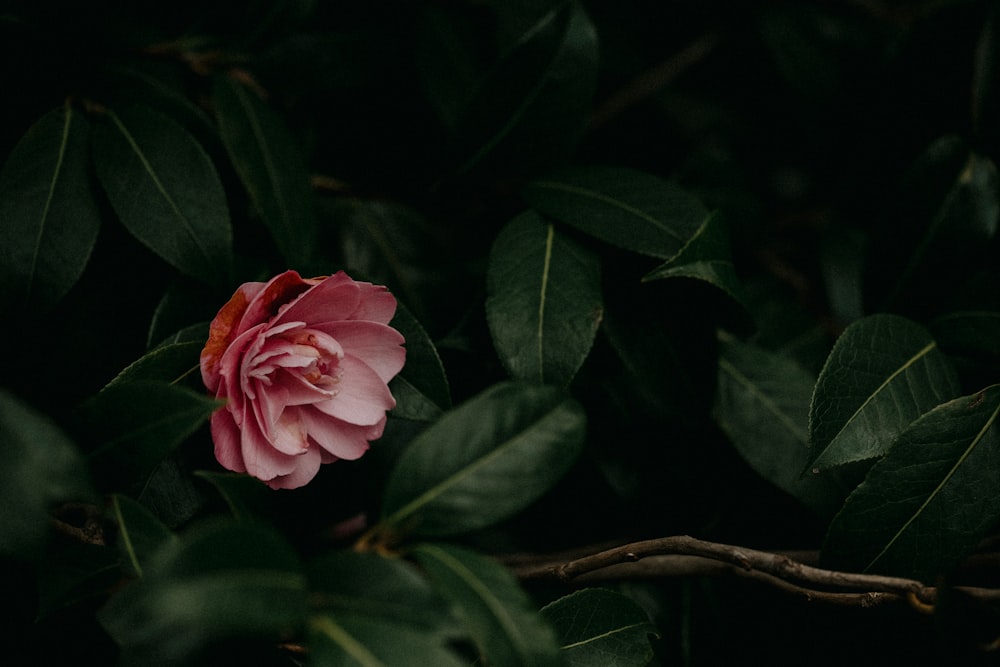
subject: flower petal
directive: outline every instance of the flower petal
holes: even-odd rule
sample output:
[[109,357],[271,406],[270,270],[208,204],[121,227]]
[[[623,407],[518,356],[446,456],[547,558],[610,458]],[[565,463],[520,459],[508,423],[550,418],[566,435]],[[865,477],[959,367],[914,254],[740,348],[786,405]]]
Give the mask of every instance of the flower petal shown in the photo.
[[265,482],[273,489],[293,489],[303,486],[309,482],[316,476],[322,462],[322,453],[318,448],[312,447],[302,455],[294,458],[296,465],[293,471],[288,474],[276,477]]
[[297,456],[288,455],[277,451],[261,430],[256,417],[252,414],[245,414],[241,430],[242,437],[241,442],[242,457],[247,473],[262,480],[268,480],[281,475],[286,475],[295,469]]
[[339,393],[329,400],[314,404],[317,409],[327,414],[352,424],[365,425],[374,425],[384,417],[385,411],[395,407],[395,401],[385,382],[381,380],[377,373],[364,363],[355,357],[347,355],[342,359],[340,365],[343,375],[339,384]]
[[293,301],[302,294],[310,289],[310,283],[302,279],[296,271],[290,270],[271,278],[249,303],[240,324],[240,329],[244,330],[257,324],[271,321],[279,312],[284,305]]
[[210,422],[212,438],[214,442],[214,450],[216,458],[222,466],[229,470],[240,473],[246,472],[241,451],[241,432],[228,408],[224,407],[212,414]]
[[346,319],[372,321],[387,325],[393,318],[397,305],[395,297],[383,286],[374,285],[370,283],[362,283],[358,283],[361,292],[360,303],[358,308]]
[[275,318],[272,325],[293,321],[302,321],[310,324],[320,322],[344,320],[359,307],[361,291],[358,284],[341,271],[317,284],[296,299]]
[[345,352],[358,358],[374,370],[384,382],[388,383],[404,366],[406,350],[401,345],[406,341],[399,332],[385,324],[373,321],[364,321],[352,320],[318,324],[310,327],[328,335],[336,340]]
[[[361,426],[347,423],[311,408],[305,408],[300,411],[310,438],[326,451],[338,459],[353,460],[360,458],[369,448],[369,440],[379,437],[382,429],[371,426]],[[380,423],[384,426],[384,415]],[[377,431],[378,435],[371,435]]]

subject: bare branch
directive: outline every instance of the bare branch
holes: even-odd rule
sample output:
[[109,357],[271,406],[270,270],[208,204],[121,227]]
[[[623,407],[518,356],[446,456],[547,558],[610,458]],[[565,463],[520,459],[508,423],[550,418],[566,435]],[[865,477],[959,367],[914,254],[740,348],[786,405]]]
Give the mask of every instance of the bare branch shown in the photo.
[[[937,599],[937,589],[914,579],[828,570],[809,564],[817,561],[817,552],[769,552],[700,540],[687,536],[675,536],[637,542],[564,559],[550,557],[546,560],[516,557],[506,562],[521,580],[553,580],[567,583],[584,584],[612,580],[661,577],[734,575],[756,580],[807,600],[847,606],[870,607],[904,600],[920,612],[931,612]],[[983,600],[1000,600],[1000,590],[958,585],[957,590]]]

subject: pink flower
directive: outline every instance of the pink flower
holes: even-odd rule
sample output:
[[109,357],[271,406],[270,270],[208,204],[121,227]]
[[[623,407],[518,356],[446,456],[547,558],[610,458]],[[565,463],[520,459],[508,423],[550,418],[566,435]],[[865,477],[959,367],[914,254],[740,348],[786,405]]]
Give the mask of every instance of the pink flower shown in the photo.
[[303,279],[296,271],[288,271],[264,283],[244,283],[216,315],[200,359],[203,382],[216,397],[228,401],[210,419],[217,460],[228,469],[257,477],[273,488],[297,488],[315,477],[322,463],[358,459],[383,432],[387,411],[396,405],[386,383],[405,365],[404,337],[388,325],[396,309],[396,299],[383,287],[354,280],[342,272],[326,278]]

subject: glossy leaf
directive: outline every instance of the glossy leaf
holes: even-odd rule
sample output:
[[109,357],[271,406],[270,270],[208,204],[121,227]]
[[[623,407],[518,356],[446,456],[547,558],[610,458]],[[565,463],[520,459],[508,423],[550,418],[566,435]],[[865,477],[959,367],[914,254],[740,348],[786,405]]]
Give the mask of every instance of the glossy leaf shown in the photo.
[[88,457],[96,475],[106,484],[117,490],[126,490],[141,480],[178,445],[204,423],[221,404],[217,401],[201,394],[171,384],[144,381],[118,383],[110,386],[82,406],[78,416],[83,429],[98,446]]
[[741,309],[743,317],[746,317],[746,304],[743,286],[736,274],[732,260],[728,232],[718,212],[713,212],[707,216],[701,226],[674,257],[644,276],[643,281],[672,278],[689,278],[705,282],[720,290]]
[[502,361],[513,378],[539,384],[568,385],[590,351],[604,311],[600,289],[600,262],[593,253],[559,232],[552,223],[546,223],[535,211],[528,211],[511,220],[497,238],[490,255],[487,282],[486,314],[493,340]]
[[79,279],[94,247],[100,227],[100,216],[92,192],[89,174],[88,145],[90,126],[87,119],[68,105],[48,113],[30,128],[11,153],[0,172],[0,289],[4,300],[42,310],[54,305]]
[[573,464],[582,447],[585,430],[585,419],[581,406],[558,389],[506,383],[497,385],[450,411],[416,438],[403,453],[391,472],[385,488],[381,529],[391,538],[410,533],[425,536],[458,534],[487,526],[515,514],[546,492]]
[[927,330],[914,322],[895,315],[881,314],[867,317],[848,327],[833,348],[815,386],[810,411],[809,423],[813,468],[817,469],[874,458],[883,455],[901,431],[916,418],[937,405],[958,395],[960,390],[954,370]]
[[583,127],[584,115],[594,91],[597,75],[597,37],[593,24],[578,2],[567,2],[542,14],[516,38],[477,90],[458,123],[457,131],[459,150],[468,155],[458,172],[466,172],[485,161],[511,156],[515,168],[524,169],[562,157],[569,151]]
[[487,664],[529,666],[562,664],[562,658],[554,632],[535,609],[531,601],[508,571],[496,561],[463,548],[440,544],[422,544],[412,549],[412,555],[433,580],[439,592],[457,608],[460,619]]
[[673,259],[705,224],[708,212],[698,199],[674,184],[645,173],[621,167],[589,166],[567,168],[530,183],[522,194],[531,206],[545,215],[613,245],[636,252],[665,259]]
[[206,282],[218,284],[228,280],[232,259],[232,236],[225,194],[213,164],[203,149],[187,131],[170,119],[146,108],[135,106],[118,113],[110,112],[106,121],[96,128],[93,149],[97,174],[117,215],[129,232],[163,259],[185,274]]
[[118,384],[139,381],[153,381],[171,384],[176,384],[193,374],[199,374],[199,357],[206,339],[192,341],[172,343],[158,347],[131,364],[111,380],[105,388]]
[[338,618],[345,615],[360,616],[396,624],[426,636],[435,635],[439,640],[455,635],[454,620],[441,596],[434,590],[424,575],[411,563],[399,558],[383,556],[375,553],[344,550],[327,554],[310,562],[307,570],[313,607]]
[[297,148],[295,139],[280,117],[253,93],[232,77],[220,76],[216,80],[212,95],[221,137],[232,162],[255,206],[285,260],[294,266],[309,261],[315,247],[317,226],[309,173],[304,159]]
[[1000,520],[1000,498],[996,491],[1000,482],[1000,385],[995,385],[976,394],[949,401],[928,412],[903,431],[885,457],[872,468],[863,483],[851,495],[829,528],[823,551],[824,561],[840,568],[913,577],[929,581],[957,565]]
[[132,575],[140,577],[144,576],[144,569],[157,551],[176,546],[178,538],[148,510],[137,502],[125,496],[114,494],[111,499],[110,513],[117,526],[117,541],[124,565]]
[[808,421],[810,399],[816,379],[792,360],[779,354],[734,340],[727,340],[720,347],[717,396],[715,410],[716,420],[743,459],[761,476],[822,516],[832,516],[840,506],[846,493],[829,475],[800,475],[810,460]]
[[86,463],[73,442],[51,421],[5,390],[0,389],[0,532],[4,537],[0,544],[0,555],[27,558],[37,554],[44,545],[49,532],[49,512],[58,502],[95,500],[95,496],[86,468]]
[[102,625],[119,644],[128,663],[146,665],[189,664],[209,642],[235,637],[279,640],[289,637],[304,621],[306,606],[305,580],[292,547],[279,535],[262,527],[244,524],[223,523],[205,525],[182,537],[180,543],[161,550],[154,556],[155,566],[150,574],[115,595],[98,615]]
[[606,589],[589,588],[572,593],[553,602],[541,609],[541,614],[554,628],[567,662],[571,667],[642,667],[650,663],[654,654],[648,638],[657,634],[645,611],[627,596]]
[[404,336],[406,351],[406,364],[400,373],[389,384],[398,404],[391,413],[395,416],[422,421],[432,421],[441,415],[443,411],[451,406],[450,388],[442,363],[436,348],[425,330],[405,306],[400,303],[390,324]]
[[235,520],[243,522],[259,520],[267,505],[268,488],[258,480],[245,474],[199,470],[193,474],[197,477],[203,479],[210,483],[224,500]]
[[391,667],[395,665],[431,665],[443,667],[461,667],[468,664],[442,642],[411,627],[382,618],[352,614],[344,613],[314,615],[309,621],[309,642],[310,654],[309,665],[329,666]]
[[892,202],[892,209],[881,228],[877,228],[869,251],[866,284],[872,286],[883,300],[879,308],[922,314],[936,314],[952,306],[962,296],[970,276],[969,268],[989,261],[989,243],[996,235],[1000,221],[1000,175],[990,157],[975,152],[958,136],[945,136],[931,144],[910,168]]

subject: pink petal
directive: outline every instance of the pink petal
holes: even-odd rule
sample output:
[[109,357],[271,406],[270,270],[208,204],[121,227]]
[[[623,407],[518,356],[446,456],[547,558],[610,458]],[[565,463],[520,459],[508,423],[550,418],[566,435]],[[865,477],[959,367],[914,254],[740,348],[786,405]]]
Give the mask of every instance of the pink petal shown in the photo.
[[368,283],[357,283],[361,289],[360,305],[347,319],[372,321],[387,325],[394,315],[397,305],[396,298],[383,286],[379,286]]
[[301,410],[302,418],[311,439],[325,450],[339,459],[354,460],[361,457],[369,448],[368,437],[372,427],[349,424],[311,408],[305,408]]
[[281,475],[289,474],[296,466],[297,456],[291,456],[277,451],[262,432],[254,415],[245,414],[241,430],[242,436],[241,446],[242,456],[246,470],[249,474],[265,481]]
[[298,411],[294,409],[288,410],[281,406],[277,407],[277,414],[271,415],[264,413],[265,409],[259,401],[253,404],[254,415],[258,426],[261,433],[270,446],[279,452],[291,456],[299,456],[308,446],[305,430],[299,418]]
[[268,322],[278,314],[281,307],[293,301],[303,293],[310,289],[310,284],[306,281],[296,272],[290,270],[276,276],[266,283],[256,294],[247,307],[240,322],[240,331],[245,330],[260,323]]
[[231,346],[232,342],[242,333],[240,326],[249,304],[264,287],[265,283],[244,283],[237,290],[227,303],[221,308],[211,322],[208,340],[200,355],[200,367],[204,383],[212,392],[216,391],[218,377],[220,372],[218,367],[223,356]]
[[328,400],[335,395],[333,391],[318,387],[309,382],[299,374],[295,372],[282,371],[275,375],[274,385],[270,388],[270,392],[275,392],[285,406],[306,405]]
[[352,356],[345,356],[340,365],[343,375],[339,384],[339,393],[329,400],[314,404],[316,408],[327,414],[352,424],[365,425],[373,425],[383,418],[385,411],[395,407],[395,402],[385,382],[367,364]]
[[356,283],[341,272],[324,280],[299,297],[274,320],[273,324],[294,321],[301,321],[310,323],[343,320],[358,308],[361,291]]
[[240,431],[228,409],[224,407],[212,414],[210,423],[216,458],[222,466],[229,470],[240,473],[246,472],[246,468],[243,462],[240,445],[241,435]]
[[311,328],[321,331],[336,339],[346,353],[357,357],[374,370],[385,383],[390,380],[404,367],[406,351],[401,345],[406,341],[400,333],[387,325],[372,321],[349,320],[351,321],[331,322],[314,325]]
[[322,454],[318,448],[313,447],[309,449],[302,455],[295,458],[295,467],[290,473],[272,478],[265,482],[273,489],[292,489],[300,487],[311,481],[316,475],[322,462]]

